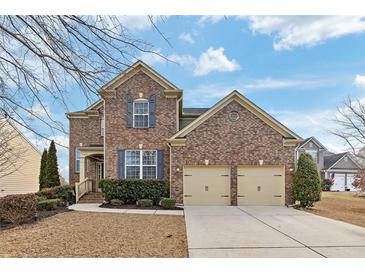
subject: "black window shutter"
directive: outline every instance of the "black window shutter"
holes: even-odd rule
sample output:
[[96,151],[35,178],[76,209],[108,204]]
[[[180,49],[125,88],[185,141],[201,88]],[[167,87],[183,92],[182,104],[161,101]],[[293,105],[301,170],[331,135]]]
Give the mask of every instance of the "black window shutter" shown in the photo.
[[156,95],[154,94],[149,96],[149,127],[154,129],[156,121],[156,113],[155,115],[156,108]]
[[131,95],[127,95],[126,98],[126,124],[127,128],[132,128],[133,126],[133,97]]
[[119,150],[118,153],[118,179],[124,179],[125,177],[125,150]]
[[157,179],[161,179],[160,180],[164,179],[164,151],[162,150],[157,150]]

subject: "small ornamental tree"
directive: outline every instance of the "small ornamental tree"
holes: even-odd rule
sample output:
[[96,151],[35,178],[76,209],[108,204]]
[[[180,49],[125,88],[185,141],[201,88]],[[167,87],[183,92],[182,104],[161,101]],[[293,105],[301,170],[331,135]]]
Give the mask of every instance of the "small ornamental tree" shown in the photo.
[[294,184],[293,189],[294,199],[300,202],[300,207],[311,207],[315,201],[319,201],[321,194],[321,186],[320,179],[316,164],[311,156],[307,152],[302,152],[299,157],[297,169],[294,176]]
[[360,192],[365,192],[365,169],[361,169],[358,173],[354,179],[353,183],[351,184]]
[[39,180],[39,188],[40,190],[48,186],[46,184],[47,182],[47,175],[46,171],[47,161],[47,151],[48,150],[44,149],[41,159],[40,171]]
[[46,183],[47,187],[52,187],[60,185],[60,178],[58,168],[56,149],[54,141],[52,140],[47,154],[46,173]]

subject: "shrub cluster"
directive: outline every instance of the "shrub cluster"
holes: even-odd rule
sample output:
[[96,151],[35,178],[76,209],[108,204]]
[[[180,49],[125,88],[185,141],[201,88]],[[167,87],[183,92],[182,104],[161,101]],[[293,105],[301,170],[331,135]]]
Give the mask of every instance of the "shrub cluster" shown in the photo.
[[105,179],[100,181],[99,185],[101,188],[104,195],[106,201],[110,201],[113,199],[118,199],[123,201],[126,203],[134,203],[138,200],[143,199],[150,199],[154,201],[152,202],[158,203],[162,197],[166,197],[167,193],[167,182],[163,180],[148,180],[126,179]]
[[4,219],[4,220],[17,225],[24,223],[36,217],[37,211],[37,206],[38,200],[36,194],[19,194],[17,195],[10,195],[0,198],[0,219]]
[[124,204],[125,203],[121,200],[117,199],[112,199],[111,201],[110,199],[110,204],[114,206],[119,206]]
[[333,183],[332,181],[328,179],[324,179],[322,182],[322,190],[325,191],[330,191],[331,187]]
[[58,207],[62,202],[62,200],[60,199],[45,199],[47,200],[43,200],[39,201],[37,206],[38,210],[54,210],[58,208]]
[[160,202],[160,204],[163,208],[168,209],[170,209],[175,208],[176,204],[176,200],[171,198],[162,198]]
[[47,199],[60,199],[71,204],[75,203],[75,189],[74,185],[61,185],[63,186],[58,186],[51,188],[45,188],[35,194],[40,197],[44,197]]
[[152,207],[153,205],[153,201],[150,199],[140,199],[136,202],[137,206],[142,207]]

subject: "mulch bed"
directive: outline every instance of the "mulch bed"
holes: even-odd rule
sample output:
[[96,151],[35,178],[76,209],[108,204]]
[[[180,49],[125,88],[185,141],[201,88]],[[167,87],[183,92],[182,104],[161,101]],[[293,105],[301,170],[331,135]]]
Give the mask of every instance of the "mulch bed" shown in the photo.
[[11,229],[0,231],[0,257],[22,258],[26,257],[37,258],[62,258],[133,257],[163,257],[167,258],[180,257],[187,257],[187,243],[184,216],[128,214],[97,213],[72,211],[58,214],[41,220],[35,223],[22,225]]
[[116,206],[117,205],[112,205],[108,203],[104,203],[98,207],[106,208],[121,209],[135,209],[152,210],[183,210],[183,208],[179,207],[168,209],[161,207],[163,206],[155,205],[151,207],[140,207],[135,204],[127,204]]
[[[57,209],[48,211],[44,210],[45,211],[38,211],[37,213],[37,217],[33,219],[31,219],[25,224],[31,224],[36,222],[40,220],[48,217],[53,216],[59,213],[63,213],[65,212],[72,211],[66,207],[58,207]],[[13,224],[2,219],[0,219],[0,231],[16,227],[18,225]]]

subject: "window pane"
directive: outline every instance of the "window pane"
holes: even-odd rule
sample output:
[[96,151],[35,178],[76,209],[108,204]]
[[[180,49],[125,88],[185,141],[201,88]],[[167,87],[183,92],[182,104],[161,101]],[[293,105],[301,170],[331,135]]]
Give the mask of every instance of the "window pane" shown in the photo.
[[143,179],[156,179],[156,167],[154,166],[143,166]]
[[126,178],[139,179],[140,177],[140,167],[138,166],[127,166],[126,169]]
[[78,172],[80,171],[80,152],[77,148],[75,151],[75,171]]
[[143,165],[156,165],[157,160],[156,159],[156,151],[143,151]]
[[133,151],[127,150],[126,153],[126,165],[140,165],[140,151]]
[[148,102],[135,102],[134,105],[134,114],[148,114]]
[[148,126],[148,115],[134,115],[134,127],[139,128],[147,128]]
[[314,161],[317,162],[317,151],[315,150],[307,150],[306,152],[311,155]]

